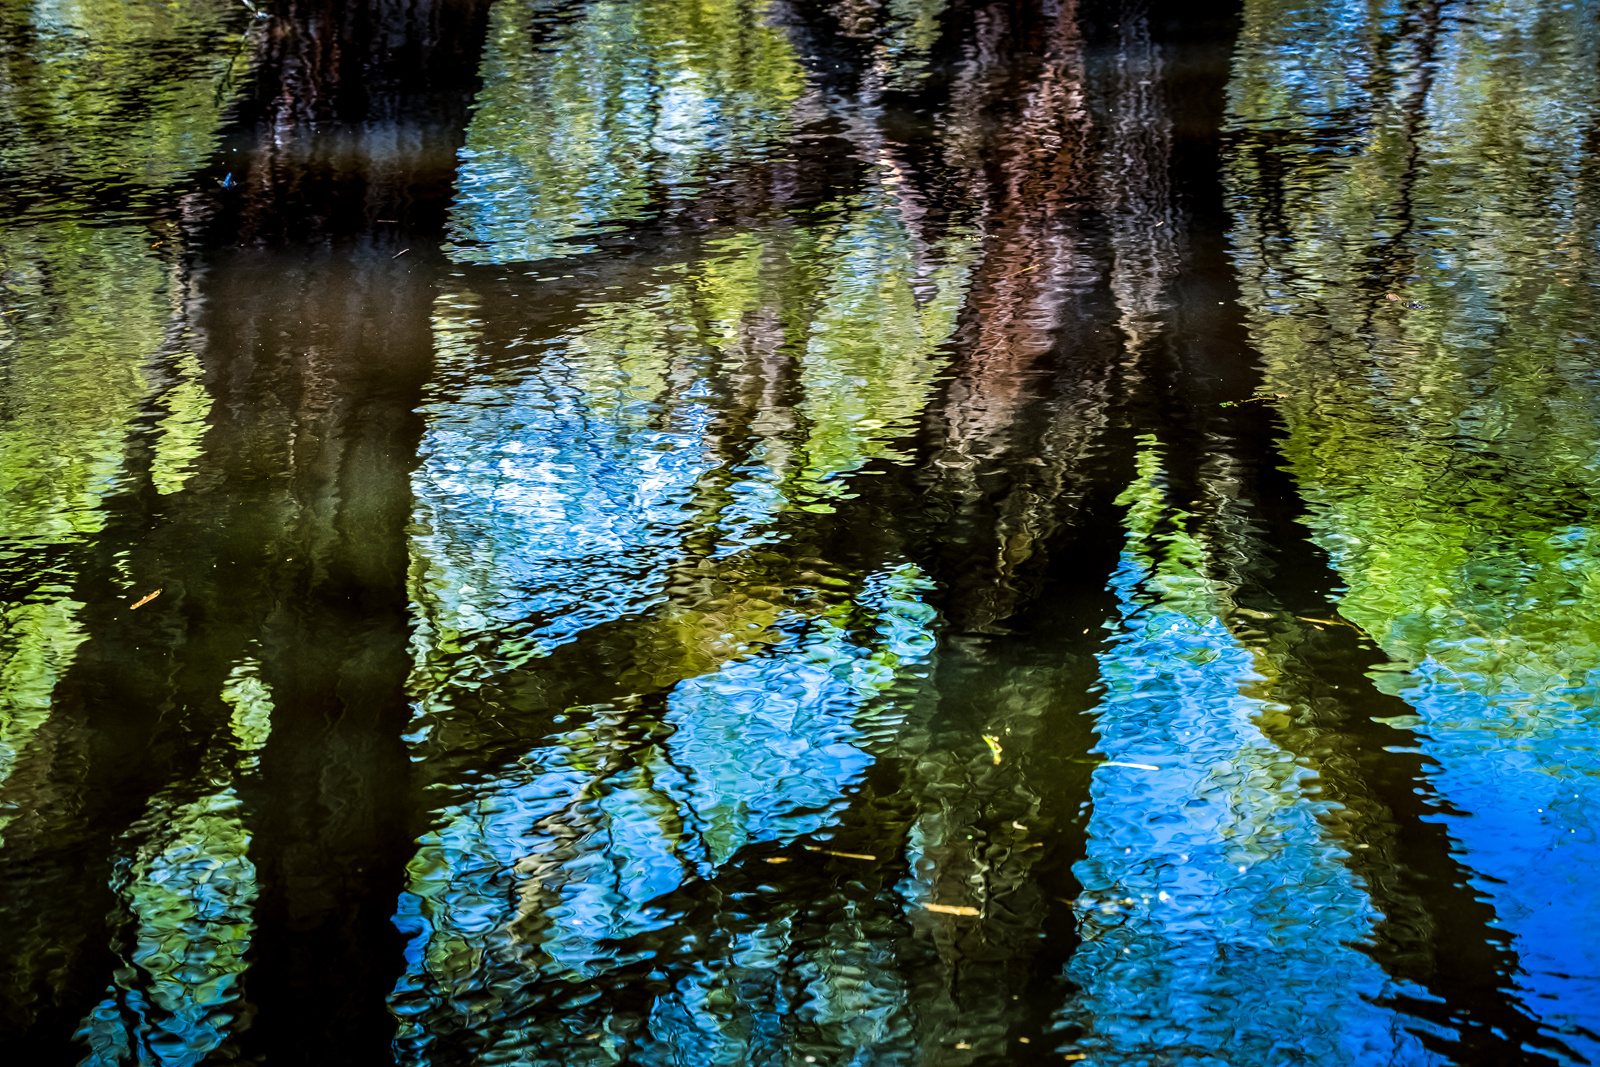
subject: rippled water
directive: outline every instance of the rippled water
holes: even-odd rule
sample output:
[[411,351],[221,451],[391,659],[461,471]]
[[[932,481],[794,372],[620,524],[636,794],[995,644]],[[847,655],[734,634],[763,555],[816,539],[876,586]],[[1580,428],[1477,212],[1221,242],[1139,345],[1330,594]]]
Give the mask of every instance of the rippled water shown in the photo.
[[1600,681],[1600,7],[1554,0],[1399,3],[877,0],[277,0],[0,0],[0,1048],[26,1063],[650,1064],[1577,1065],[1600,1060]]

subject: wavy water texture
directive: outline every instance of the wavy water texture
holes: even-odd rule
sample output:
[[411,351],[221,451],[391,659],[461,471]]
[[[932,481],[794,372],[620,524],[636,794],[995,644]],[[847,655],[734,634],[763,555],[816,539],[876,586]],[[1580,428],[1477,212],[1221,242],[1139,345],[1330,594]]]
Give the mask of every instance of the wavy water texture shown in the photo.
[[313,0],[0,4],[0,1054],[19,1063],[787,1064],[873,1067],[1578,1064],[1600,1057],[1594,763],[1600,605],[1593,313],[1600,28],[1593,5],[1513,0],[1213,5],[1152,0]]
[[1104,701],[1095,713],[1102,767],[1095,771],[1088,857],[1078,866],[1080,931],[1085,941],[1068,970],[1084,991],[1061,1020],[1081,1031],[1073,1046],[1097,1062],[1144,1056],[1200,1064],[1279,1063],[1287,1047],[1314,1064],[1438,1063],[1407,1030],[1414,1022],[1372,1003],[1395,996],[1389,979],[1358,946],[1369,938],[1378,916],[1340,845],[1320,822],[1335,806],[1317,796],[1316,775],[1263,731],[1270,703],[1257,693],[1273,671],[1229,632],[1225,591],[1204,576],[1206,550],[1186,528],[1194,518],[1167,505],[1158,444],[1151,436],[1139,461],[1139,477],[1118,501],[1129,506],[1129,536],[1111,586],[1119,599],[1119,630],[1100,659]]
[[1442,815],[1521,958],[1514,981],[1525,1010],[1569,1057],[1596,1055],[1592,1023],[1600,1009],[1600,935],[1588,873],[1596,859],[1596,683],[1600,662],[1594,546],[1597,401],[1592,375],[1595,272],[1592,133],[1600,111],[1595,12],[1588,6],[1509,2],[1460,20],[1438,11],[1250,4],[1230,100],[1238,141],[1230,162],[1237,253],[1254,340],[1268,361],[1266,388],[1283,398],[1285,456],[1311,508],[1306,520],[1346,586],[1339,609],[1409,671],[1378,676],[1415,711],[1391,721],[1417,732],[1447,813]]
[[749,0],[691,3],[669,0],[568,5],[535,0],[498,0],[492,10],[483,68],[484,85],[467,136],[454,211],[454,256],[464,262],[505,262],[568,255],[592,247],[572,238],[602,234],[646,212],[664,195],[690,196],[708,168],[770,152],[787,131],[790,107],[804,87],[799,65],[783,34],[765,24],[765,4]]

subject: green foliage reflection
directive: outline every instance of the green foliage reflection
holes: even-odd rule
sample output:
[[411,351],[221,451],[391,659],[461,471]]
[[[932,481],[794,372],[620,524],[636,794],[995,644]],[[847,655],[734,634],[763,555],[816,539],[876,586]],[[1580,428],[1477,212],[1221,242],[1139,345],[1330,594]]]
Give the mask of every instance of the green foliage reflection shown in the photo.
[[[248,53],[234,33],[245,18],[242,7],[219,0],[68,0],[64,2],[5,0],[0,6],[0,124],[13,132],[0,140],[0,167],[51,188],[37,209],[60,215],[87,197],[128,206],[184,178],[209,156],[223,114],[245,69]],[[73,197],[63,200],[61,188],[71,189]]]
[[1310,523],[1349,586],[1341,608],[1399,659],[1415,663],[1431,655],[1477,676],[1485,693],[1580,687],[1600,664],[1600,604],[1595,597],[1600,391],[1592,376],[1597,283],[1593,155],[1573,131],[1589,127],[1600,108],[1595,10],[1585,5],[1503,4],[1473,22],[1445,22],[1265,1],[1250,4],[1230,98],[1239,141],[1228,168],[1238,226],[1234,237],[1253,337],[1268,362],[1265,390],[1284,395],[1285,454],[1313,507]]
[[491,11],[489,37],[482,72],[484,84],[462,154],[454,216],[457,259],[470,262],[503,262],[569,254],[582,247],[561,239],[608,231],[618,221],[638,217],[665,188],[689,182],[707,166],[747,158],[785,132],[790,106],[804,87],[798,62],[782,33],[764,24],[765,4],[755,0],[602,0],[573,11],[536,0],[499,0]]

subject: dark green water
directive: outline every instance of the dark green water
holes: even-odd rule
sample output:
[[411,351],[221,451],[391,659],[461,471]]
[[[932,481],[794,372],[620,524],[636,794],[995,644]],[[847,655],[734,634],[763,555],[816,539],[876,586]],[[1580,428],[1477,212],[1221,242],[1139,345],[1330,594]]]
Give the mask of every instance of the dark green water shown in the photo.
[[365,0],[0,0],[0,1047],[8,1064],[849,1065],[1087,1064],[1096,1067],[1589,1064],[1600,1048],[1600,6],[1544,0],[1188,3],[1126,0]]

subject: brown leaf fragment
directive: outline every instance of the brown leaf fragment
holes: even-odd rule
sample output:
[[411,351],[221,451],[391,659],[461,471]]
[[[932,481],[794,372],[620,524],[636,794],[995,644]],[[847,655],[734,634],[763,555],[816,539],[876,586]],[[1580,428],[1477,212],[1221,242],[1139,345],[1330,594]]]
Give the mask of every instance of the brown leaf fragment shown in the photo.
[[942,914],[977,917],[981,914],[978,909],[967,906],[954,906],[930,903],[923,905],[927,910]]
[[148,594],[136,602],[129,606],[129,610],[134,610],[139,608],[153,600],[161,594],[163,590],[158,588],[158,589]]

